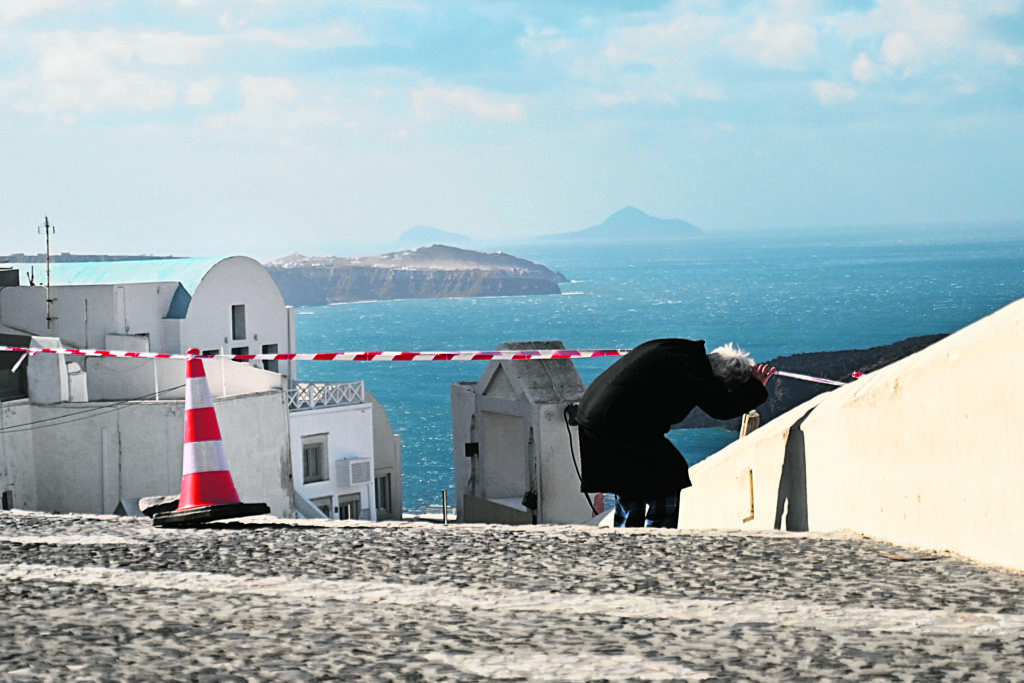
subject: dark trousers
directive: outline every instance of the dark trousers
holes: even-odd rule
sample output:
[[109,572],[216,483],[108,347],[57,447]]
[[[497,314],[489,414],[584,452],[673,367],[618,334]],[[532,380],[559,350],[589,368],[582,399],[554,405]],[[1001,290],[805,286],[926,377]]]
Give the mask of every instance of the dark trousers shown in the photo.
[[678,528],[679,502],[679,495],[646,499],[617,496],[615,515],[615,527],[645,527]]

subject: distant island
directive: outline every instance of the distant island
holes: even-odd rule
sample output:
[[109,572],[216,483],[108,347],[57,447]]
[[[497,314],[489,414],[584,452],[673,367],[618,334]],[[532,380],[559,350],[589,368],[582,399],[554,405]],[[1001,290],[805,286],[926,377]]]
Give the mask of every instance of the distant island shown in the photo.
[[[684,220],[672,218],[668,219],[655,217],[635,207],[628,206],[615,212],[600,224],[576,231],[541,235],[532,239],[545,242],[592,242],[601,243],[624,242],[668,242],[699,237],[705,234],[701,229]],[[473,244],[473,239],[469,236],[428,226],[415,226],[402,234],[397,242],[400,248],[406,249],[435,244],[442,244],[468,248]]]
[[[58,254],[51,254],[50,258],[51,262],[78,263],[107,262],[153,260],[158,260],[184,258],[179,256],[131,255],[78,254],[72,254],[65,251]],[[25,254],[19,252],[0,257],[0,263],[6,262],[19,263],[46,263],[46,255],[42,253],[36,254]]]
[[295,254],[265,264],[288,305],[312,305],[371,300],[550,294],[560,294],[559,283],[567,281],[564,276],[542,265],[504,253],[484,253],[443,245],[425,247],[373,256],[348,258],[334,257],[311,257]]
[[699,236],[704,234],[698,227],[680,219],[665,219],[654,217],[634,207],[629,206],[617,211],[600,224],[579,231],[547,235],[542,238],[546,240],[581,240],[605,242],[618,241],[666,241]]
[[[404,249],[375,256],[347,257],[290,255],[264,264],[288,305],[320,305],[345,302],[376,300],[548,294],[560,294],[559,284],[568,281],[565,277],[543,265],[501,252],[486,253],[463,248],[474,241],[470,237],[438,228],[420,225],[411,228],[401,235],[399,242]],[[603,223],[579,231],[535,237],[538,241],[594,242],[664,242],[704,235],[699,228],[683,220],[656,218],[630,205],[610,215]],[[119,261],[176,258],[145,255],[74,255],[67,252],[50,256],[53,262]],[[43,263],[46,256],[19,254],[7,256],[7,262]],[[432,246],[412,247],[427,242]]]

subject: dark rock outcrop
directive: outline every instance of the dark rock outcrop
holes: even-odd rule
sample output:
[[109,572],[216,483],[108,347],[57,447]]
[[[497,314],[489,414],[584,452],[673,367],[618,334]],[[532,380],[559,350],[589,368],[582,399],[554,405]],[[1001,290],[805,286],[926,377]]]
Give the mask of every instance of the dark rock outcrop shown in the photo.
[[[869,373],[917,352],[948,335],[939,334],[909,338],[893,344],[865,349],[807,353],[773,358],[768,364],[785,371],[844,382],[857,381],[852,378],[854,372]],[[769,399],[756,409],[762,425],[768,421],[809,400],[819,394],[834,390],[834,386],[783,377],[775,377],[768,382]],[[742,419],[722,421],[712,418],[697,408],[676,428],[722,427],[738,432]]]
[[288,305],[317,305],[355,301],[417,298],[438,298],[561,293],[558,284],[567,280],[563,276],[542,265],[503,253],[483,253],[442,245],[367,257],[350,258],[290,256],[265,264]]

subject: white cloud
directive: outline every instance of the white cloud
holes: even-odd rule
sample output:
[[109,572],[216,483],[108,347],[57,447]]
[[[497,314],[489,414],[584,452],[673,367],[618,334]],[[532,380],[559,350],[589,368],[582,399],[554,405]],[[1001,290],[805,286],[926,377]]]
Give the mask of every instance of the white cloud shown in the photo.
[[905,31],[895,31],[888,34],[883,41],[881,49],[881,55],[885,63],[890,67],[897,69],[902,68],[907,71],[911,70],[921,62],[925,55],[925,49],[914,36]]
[[318,50],[342,47],[367,46],[375,45],[375,41],[353,26],[339,25],[287,31],[264,29],[253,29],[238,34],[239,39],[244,41],[269,43],[281,48],[297,50]]
[[575,77],[591,81],[599,91],[590,97],[597,105],[607,107],[633,102],[670,103],[682,98],[700,100],[724,100],[722,87],[705,73],[713,69],[707,63],[717,58],[720,47],[716,38],[726,26],[720,18],[700,16],[684,12],[661,21],[620,28],[609,32],[606,41],[592,57],[579,56],[570,71]]
[[566,52],[573,45],[572,41],[556,28],[547,28],[538,30],[528,27],[525,34],[515,42],[525,55],[534,59],[546,58]]
[[856,81],[862,84],[867,84],[873,82],[877,76],[878,70],[876,64],[864,53],[860,53],[851,66],[851,74]]
[[143,63],[161,66],[180,66],[200,62],[206,50],[220,43],[222,39],[206,36],[185,35],[179,32],[142,32],[122,37],[127,42],[127,49]]
[[77,110],[83,112],[94,112],[107,107],[122,107],[141,110],[152,110],[168,106],[175,101],[176,86],[166,79],[123,67],[131,58],[133,49],[112,30],[91,34],[76,34],[68,32],[36,36],[34,42],[42,53],[35,75],[22,81],[26,95],[17,105],[21,110],[51,113],[62,110]]
[[526,114],[524,103],[518,99],[466,87],[442,87],[434,85],[429,85],[412,91],[413,107],[419,120],[426,121],[460,116],[464,114],[469,114],[476,118],[489,119],[507,122],[515,122],[523,120]]
[[209,78],[201,81],[196,81],[189,83],[186,89],[185,101],[188,105],[195,106],[207,106],[212,104],[217,93],[221,88],[220,80],[216,78]]
[[11,24],[17,21],[59,8],[70,3],[71,0],[1,0],[0,5],[0,26]]
[[660,23],[651,23],[619,29],[611,33],[603,56],[614,64],[649,64],[659,66],[676,66],[689,55],[694,56],[700,55],[703,49],[713,44],[714,37],[720,33],[724,25],[720,18],[682,14]]
[[991,8],[986,9],[983,2],[968,2],[909,0],[877,0],[877,6],[865,14],[847,13],[837,18],[837,32],[851,41],[869,41],[879,45],[877,52],[868,54],[889,73],[903,76],[916,74],[939,65],[960,60],[969,55],[977,56],[984,24],[995,10]]
[[984,41],[979,46],[979,53],[986,59],[999,65],[1015,67],[1024,65],[1024,48],[1018,47],[1012,47],[1002,44],[989,41]]
[[829,105],[847,102],[855,98],[859,94],[857,90],[851,87],[830,81],[818,80],[813,83],[813,89],[820,103],[824,105]]
[[165,68],[192,65],[201,61],[204,51],[217,43],[217,39],[172,32],[128,32],[107,29],[94,32],[61,31],[31,34],[25,42],[39,51],[35,74],[21,77],[18,88],[21,98],[17,104],[20,110],[52,114],[59,112],[95,113],[108,108],[121,108],[148,111],[170,107],[176,102],[180,86]]
[[209,116],[203,120],[209,127],[230,132],[249,131],[275,134],[294,131],[315,126],[336,124],[339,120],[338,115],[322,101],[318,107],[306,104],[302,93],[292,80],[281,77],[267,77],[245,76],[240,79],[239,86],[242,92],[243,102],[242,109],[235,113]]
[[813,26],[803,23],[793,22],[774,24],[762,18],[756,24],[748,33],[746,37],[749,51],[763,66],[788,69],[799,69],[818,54],[818,32]]
[[270,109],[282,104],[293,102],[297,99],[297,90],[289,79],[281,77],[266,77],[244,76],[240,82],[246,109]]

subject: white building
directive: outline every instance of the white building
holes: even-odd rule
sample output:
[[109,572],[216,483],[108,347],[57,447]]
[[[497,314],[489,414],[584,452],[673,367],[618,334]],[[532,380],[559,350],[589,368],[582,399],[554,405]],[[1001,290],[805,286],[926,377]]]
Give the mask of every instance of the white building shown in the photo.
[[[585,387],[572,361],[566,359],[490,361],[478,381],[455,383],[451,388],[455,480],[457,517],[460,522],[520,524],[544,523],[588,523],[597,511],[580,491],[578,430],[567,423],[566,407],[580,400]],[[565,349],[560,341],[501,344],[498,349]]]
[[[44,354],[32,355],[12,373],[19,354],[1,353],[0,484],[4,506],[65,512],[111,513],[121,500],[177,493],[181,480],[184,364],[183,360],[110,358]],[[225,259],[168,259],[122,262],[52,264],[52,287],[19,284],[17,271],[0,272],[0,344],[21,347],[106,349],[180,354],[194,347],[210,355],[295,353],[294,309],[287,307],[265,268],[253,259],[238,256]],[[260,361],[241,363],[221,359],[204,361],[234,481],[243,501],[266,502],[277,516],[355,517],[368,520],[401,518],[400,445],[381,406],[361,386],[296,383],[294,362]],[[318,461],[311,446],[318,438],[323,446]]]

